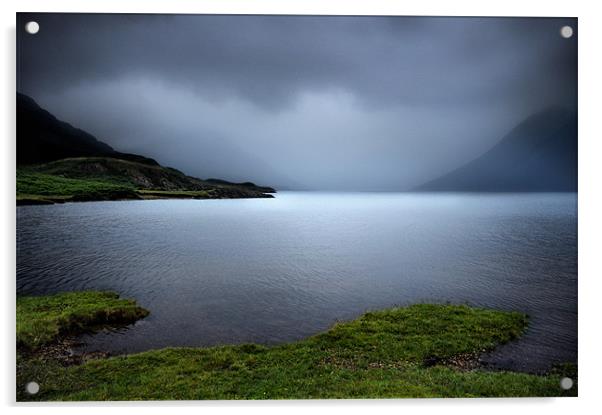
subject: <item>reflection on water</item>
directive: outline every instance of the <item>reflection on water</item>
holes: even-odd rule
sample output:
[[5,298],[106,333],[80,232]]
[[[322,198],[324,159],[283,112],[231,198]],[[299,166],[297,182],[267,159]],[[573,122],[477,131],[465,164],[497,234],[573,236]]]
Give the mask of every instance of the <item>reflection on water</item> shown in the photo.
[[86,338],[88,349],[131,352],[169,346],[201,346],[247,342],[273,344],[302,338],[328,328],[336,321],[351,319],[367,310],[426,301],[461,303],[528,312],[531,324],[523,339],[498,350],[487,358],[502,367],[531,370],[545,369],[555,361],[576,361],[577,327],[577,233],[576,194],[430,194],[282,192],[274,199],[234,200],[188,200],[105,202],[17,207],[17,289],[19,294],[46,294],[69,290],[106,289],[137,299],[152,315],[125,330],[108,331]]

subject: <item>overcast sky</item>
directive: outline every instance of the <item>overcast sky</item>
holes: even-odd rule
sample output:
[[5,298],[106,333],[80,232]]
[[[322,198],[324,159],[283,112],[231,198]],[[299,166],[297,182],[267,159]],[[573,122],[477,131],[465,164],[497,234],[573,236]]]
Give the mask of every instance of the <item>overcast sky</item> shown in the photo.
[[[35,14],[18,15],[18,90],[28,95],[59,118],[85,130],[120,151],[142,154],[201,178],[216,177],[238,181],[249,180],[282,188],[366,190],[404,190],[436,177],[482,154],[525,117],[551,106],[576,107],[577,39],[560,37],[560,27],[569,24],[577,31],[575,19],[366,17]],[[40,23],[38,35],[25,34],[23,25],[32,19]]]

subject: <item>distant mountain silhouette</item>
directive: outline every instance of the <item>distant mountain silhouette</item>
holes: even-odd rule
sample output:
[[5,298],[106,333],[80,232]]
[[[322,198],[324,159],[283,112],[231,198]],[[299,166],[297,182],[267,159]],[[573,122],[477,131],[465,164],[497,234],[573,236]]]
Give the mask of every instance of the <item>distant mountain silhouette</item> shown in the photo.
[[159,165],[154,159],[138,155],[118,152],[108,145],[98,140],[90,134],[74,127],[67,123],[59,120],[47,111],[42,109],[32,98],[17,92],[17,165],[44,163],[71,157],[110,157],[152,165]]
[[538,191],[577,191],[577,116],[575,112],[559,108],[550,108],[529,117],[517,126],[492,148],[480,157],[457,169],[441,177],[419,186],[416,190],[429,191],[477,191],[481,192]]
[[34,100],[22,94],[17,94],[17,204],[46,204],[73,201],[176,198],[193,199],[250,198],[272,198],[273,188],[265,186],[257,186],[250,182],[238,184],[216,179],[208,181],[189,176],[176,169],[159,165],[155,160],[139,155],[118,152],[88,133],[59,120],[47,111],[38,106]]

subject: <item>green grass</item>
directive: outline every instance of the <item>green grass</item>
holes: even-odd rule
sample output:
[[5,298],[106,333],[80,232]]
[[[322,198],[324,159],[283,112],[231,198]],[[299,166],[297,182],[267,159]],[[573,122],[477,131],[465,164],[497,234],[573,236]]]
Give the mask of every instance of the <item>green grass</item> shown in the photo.
[[106,292],[88,291],[84,292],[73,292],[63,293],[51,296],[27,297],[17,297],[17,314],[16,337],[18,346],[28,350],[34,350],[54,341],[61,335],[75,333],[87,330],[96,325],[115,323],[130,323],[148,315],[148,311],[136,305],[135,300],[121,299],[116,293]]
[[182,184],[187,183],[187,177],[182,173],[175,169],[107,157],[76,157],[58,160],[44,164],[29,166],[29,170],[53,176],[61,176],[75,179],[98,180],[128,186],[134,188],[141,188],[141,184],[145,183],[152,188],[152,183],[158,184],[162,181],[168,181],[174,184]]
[[[97,177],[93,175],[89,178],[69,178],[51,174],[37,172],[29,168],[22,168],[17,170],[17,204],[45,204],[60,203],[72,201],[111,200],[130,199],[159,199],[168,198],[207,199],[224,197],[212,189],[204,190],[171,190],[139,189],[124,179],[113,175],[106,175],[102,177]],[[74,160],[65,160],[70,162]]]
[[17,170],[17,179],[16,183],[17,191],[17,202],[26,203],[30,201],[51,202],[95,200],[107,200],[139,198],[131,185],[115,183],[108,181],[85,179],[76,179],[40,173],[23,169]]
[[205,181],[188,176],[173,168],[151,165],[107,157],[80,157],[58,160],[44,164],[19,166],[17,170],[17,204],[46,204],[78,201],[181,198],[190,199],[249,198],[272,198],[273,196],[262,192],[274,189],[257,187],[250,183],[236,184],[223,184]]
[[[82,400],[277,399],[338,398],[460,397],[509,396],[576,396],[576,387],[569,391],[562,391],[558,386],[562,373],[554,373],[544,376],[510,372],[475,370],[463,371],[445,364],[446,359],[481,352],[518,337],[525,328],[527,320],[524,314],[472,308],[467,306],[418,304],[413,306],[368,313],[353,321],[337,324],[328,331],[298,342],[271,347],[250,344],[205,348],[169,348],[126,356],[92,360],[81,365],[66,367],[55,361],[42,359],[20,359],[17,379],[19,400]],[[42,386],[39,394],[31,396],[23,393],[25,382],[36,380]]]
[[136,189],[133,185],[113,176],[107,176],[103,179],[95,177],[86,179],[80,178],[68,178],[20,168],[17,172],[17,204],[47,204],[71,201],[99,200],[134,199],[175,198],[207,199],[212,197],[212,190],[198,190],[194,191],[178,190],[152,190]]

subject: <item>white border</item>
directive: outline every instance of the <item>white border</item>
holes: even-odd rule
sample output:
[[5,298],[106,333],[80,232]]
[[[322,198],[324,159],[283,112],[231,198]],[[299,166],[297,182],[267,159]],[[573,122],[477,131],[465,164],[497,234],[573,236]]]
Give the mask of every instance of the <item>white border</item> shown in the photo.
[[[353,401],[201,402],[111,403],[110,410],[120,414],[140,409],[148,414],[163,414],[171,405],[186,413],[234,411],[253,413],[298,413],[339,410],[363,414],[369,410],[393,413],[404,411],[453,414],[505,414],[519,410],[545,411],[546,415],[595,411],[602,394],[599,390],[602,358],[600,354],[602,339],[599,307],[602,273],[597,259],[602,249],[600,241],[602,205],[600,196],[602,153],[601,103],[602,47],[602,17],[595,1],[545,1],[509,0],[496,2],[460,0],[449,1],[349,0],[238,0],[203,1],[199,0],[109,0],[98,1],[56,0],[31,0],[0,1],[3,34],[2,49],[2,98],[0,102],[0,125],[2,129],[2,162],[0,167],[2,188],[1,242],[2,288],[2,353],[0,381],[1,402],[12,413],[80,413],[82,404],[15,405],[14,378],[15,207],[15,142],[15,11],[44,12],[211,13],[256,14],[431,15],[480,16],[561,16],[578,17],[579,61],[579,398],[555,399],[454,399]],[[108,405],[86,403],[85,412],[106,413]]]

